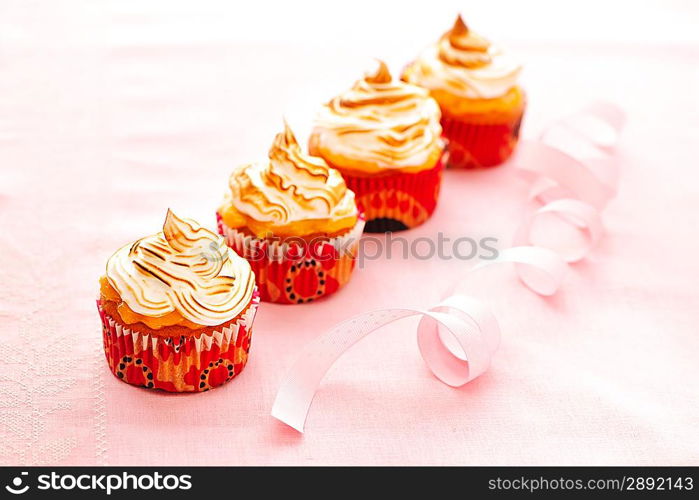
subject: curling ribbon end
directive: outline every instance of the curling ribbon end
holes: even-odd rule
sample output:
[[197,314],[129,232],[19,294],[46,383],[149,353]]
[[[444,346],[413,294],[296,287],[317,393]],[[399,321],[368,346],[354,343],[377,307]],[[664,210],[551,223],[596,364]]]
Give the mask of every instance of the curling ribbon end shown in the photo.
[[445,384],[455,387],[462,386],[485,372],[500,341],[500,330],[494,315],[484,303],[470,297],[456,295],[447,298],[427,311],[407,308],[379,310],[359,315],[342,322],[307,346],[289,371],[282,383],[274,402],[271,415],[303,434],[306,419],[314,396],[325,374],[339,357],[354,344],[371,333],[399,319],[414,316],[421,316],[417,331],[418,346],[424,361],[435,376]]

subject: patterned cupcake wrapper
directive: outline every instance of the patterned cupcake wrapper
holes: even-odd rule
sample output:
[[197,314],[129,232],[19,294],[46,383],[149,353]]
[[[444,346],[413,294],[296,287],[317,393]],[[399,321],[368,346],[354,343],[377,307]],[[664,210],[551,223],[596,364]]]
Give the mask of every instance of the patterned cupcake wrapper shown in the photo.
[[428,170],[415,173],[397,173],[379,176],[356,176],[343,172],[343,176],[348,187],[354,192],[357,205],[367,218],[365,232],[377,233],[401,231],[415,227],[425,222],[435,210],[440,189],[443,170],[449,154],[445,151],[436,166]]
[[170,392],[204,392],[223,384],[239,374],[247,363],[254,319],[260,299],[257,289],[250,304],[243,313],[214,332],[196,337],[161,337],[141,332],[135,327],[123,324],[106,313],[98,299],[97,305],[103,326],[104,350],[109,367],[116,377],[127,383],[151,389],[159,389]]
[[348,233],[338,237],[309,242],[289,242],[282,243],[247,235],[226,225],[217,212],[218,231],[224,237],[229,247],[248,260],[254,272],[262,301],[284,304],[294,304],[305,303],[332,294],[349,281],[354,268],[360,239],[365,222],[361,215],[357,223]]
[[519,114],[505,121],[499,116],[490,119],[486,115],[465,117],[453,116],[443,112],[441,123],[443,130],[443,136],[449,141],[450,151],[448,166],[454,168],[472,168],[491,167],[499,165],[506,161],[511,155],[518,141],[522,119],[524,114],[524,107]]

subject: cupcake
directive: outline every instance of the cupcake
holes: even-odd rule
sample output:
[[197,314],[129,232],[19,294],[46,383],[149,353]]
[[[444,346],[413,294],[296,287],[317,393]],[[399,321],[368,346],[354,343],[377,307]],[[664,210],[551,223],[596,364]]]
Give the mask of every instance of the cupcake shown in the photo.
[[414,62],[406,67],[401,78],[405,81],[426,88],[439,104],[442,114],[442,125],[445,137],[449,142],[449,166],[460,167],[489,167],[503,163],[512,153],[517,142],[526,101],[524,92],[517,82],[522,67],[500,49],[467,27],[459,15],[452,29],[445,33],[436,45],[430,47]]
[[364,223],[355,203],[355,195],[347,186],[339,172],[326,164],[322,159],[309,156],[303,152],[286,122],[284,131],[276,136],[265,161],[244,165],[234,170],[229,180],[229,189],[217,214],[219,230],[231,248],[248,260],[254,271],[262,300],[286,304],[305,303],[333,293],[349,280],[353,270]]
[[356,82],[352,88],[328,102],[320,112],[309,140],[310,154],[322,157],[328,164],[341,172],[349,188],[355,192],[357,204],[366,217],[366,232],[398,231],[414,227],[428,219],[435,209],[440,187],[443,168],[445,144],[441,138],[440,113],[437,104],[425,89],[393,79],[385,63],[380,60],[377,70]]
[[142,238],[119,249],[108,259],[105,275],[100,278],[100,295],[98,307],[103,326],[104,351],[111,371],[121,380],[134,385],[174,392],[202,392],[222,384],[239,374],[247,362],[254,318],[259,301],[254,275],[247,261],[228,248],[220,236],[189,219],[181,219],[168,210],[162,232]]

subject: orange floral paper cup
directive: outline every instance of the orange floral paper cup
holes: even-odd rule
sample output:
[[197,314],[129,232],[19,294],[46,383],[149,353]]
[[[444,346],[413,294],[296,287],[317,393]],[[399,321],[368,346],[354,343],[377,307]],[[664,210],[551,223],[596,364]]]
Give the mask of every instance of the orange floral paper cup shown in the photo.
[[445,151],[437,164],[430,169],[415,173],[390,172],[382,175],[368,176],[358,176],[350,173],[342,172],[347,185],[355,194],[357,205],[366,218],[365,232],[377,233],[401,231],[415,227],[425,222],[433,213],[436,207],[441,185],[442,174],[449,154]]
[[260,298],[256,290],[251,302],[239,315],[226,323],[200,333],[175,337],[154,335],[151,329],[147,334],[138,324],[132,325],[124,324],[120,319],[110,316],[102,307],[101,300],[96,301],[102,323],[104,351],[110,369],[115,376],[126,383],[151,389],[158,389],[170,392],[204,392],[223,384],[241,373],[247,363],[251,341],[253,324]]
[[518,141],[525,107],[511,113],[475,114],[453,115],[443,109],[441,122],[443,130],[443,135],[449,142],[449,159],[448,166],[458,168],[477,168],[497,166],[505,162],[512,154]]
[[361,215],[354,227],[344,234],[335,237],[301,238],[288,238],[281,240],[270,238],[259,238],[227,226],[217,212],[217,218],[219,233],[224,236],[228,246],[241,256],[248,260],[256,278],[256,282],[262,301],[284,304],[297,304],[306,303],[333,294],[349,281],[355,266],[360,239],[364,228],[364,220]]

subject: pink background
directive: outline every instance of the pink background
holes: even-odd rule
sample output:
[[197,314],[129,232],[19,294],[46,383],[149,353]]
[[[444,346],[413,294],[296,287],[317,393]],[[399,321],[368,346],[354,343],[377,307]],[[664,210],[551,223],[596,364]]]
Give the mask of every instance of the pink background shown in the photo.
[[[312,407],[304,436],[268,416],[277,387],[300,348],[336,322],[371,308],[432,305],[473,262],[385,258],[366,262],[343,291],[330,299],[299,307],[262,304],[256,323],[250,363],[241,376],[221,389],[198,395],[167,395],[129,387],[110,375],[101,351],[100,323],[94,305],[98,279],[110,254],[121,245],[160,229],[167,206],[211,226],[233,165],[264,157],[284,113],[302,137],[308,132],[308,118],[322,101],[351,84],[377,55],[387,59],[395,70],[449,25],[457,4],[400,11],[361,2],[341,20],[341,11],[317,3],[238,10],[227,2],[165,3],[75,1],[62,4],[2,0],[0,8],[0,464],[699,464],[699,286],[699,195],[696,146],[699,130],[699,50],[696,37],[697,11],[650,4],[630,11],[631,3],[600,16],[604,1],[580,11],[541,1],[525,8],[513,3],[470,8],[488,34],[503,37],[527,64],[524,80],[530,99],[523,135],[533,138],[544,124],[601,96],[626,108],[630,119],[620,146],[621,190],[603,214],[608,232],[592,257],[574,266],[558,295],[542,300],[519,284],[510,268],[490,269],[461,280],[461,289],[491,303],[503,328],[503,343],[488,373],[460,390],[446,387],[432,376],[419,358],[412,319],[389,327],[360,343],[331,370]],[[441,200],[433,220],[402,236],[497,237],[504,249],[521,221],[528,188],[508,166],[487,171],[446,173]]]

